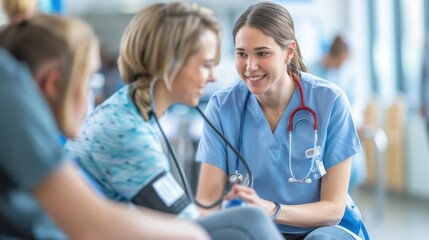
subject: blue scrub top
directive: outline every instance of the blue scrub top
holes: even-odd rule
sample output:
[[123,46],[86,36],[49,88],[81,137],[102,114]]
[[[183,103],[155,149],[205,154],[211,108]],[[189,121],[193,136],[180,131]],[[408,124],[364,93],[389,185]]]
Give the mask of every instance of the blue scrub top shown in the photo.
[[[313,179],[311,184],[288,183],[290,175],[288,156],[290,150],[288,134],[288,125],[291,112],[301,104],[298,88],[296,88],[283,114],[277,127],[273,134],[254,94],[250,95],[246,109],[246,116],[243,129],[241,152],[252,170],[254,181],[254,188],[260,197],[283,204],[292,205],[316,202],[320,200],[321,179]],[[341,89],[332,83],[307,73],[301,73],[301,82],[304,94],[305,103],[316,112],[319,126],[317,144],[322,150],[320,157],[324,164],[326,170],[361,151],[361,146],[356,131],[347,97]],[[241,81],[231,87],[216,93],[211,97],[205,112],[207,116],[225,136],[230,141],[237,146],[242,115],[244,111],[244,103],[249,88]],[[313,147],[313,122],[311,114],[305,111],[299,111],[294,118],[292,160],[292,166],[294,174],[297,179],[303,178],[310,169],[311,158],[305,158],[305,151]],[[236,164],[236,156],[224,143],[206,123],[197,153],[196,160],[214,165],[229,173],[235,172]],[[353,223],[348,228],[353,231],[353,225],[359,225],[360,214],[349,197],[347,204],[346,211],[357,211],[350,215],[357,218],[349,220]],[[302,233],[310,231],[310,228],[302,228],[284,225],[279,225],[280,231],[290,233]],[[245,175],[243,164],[239,164],[239,171]]]

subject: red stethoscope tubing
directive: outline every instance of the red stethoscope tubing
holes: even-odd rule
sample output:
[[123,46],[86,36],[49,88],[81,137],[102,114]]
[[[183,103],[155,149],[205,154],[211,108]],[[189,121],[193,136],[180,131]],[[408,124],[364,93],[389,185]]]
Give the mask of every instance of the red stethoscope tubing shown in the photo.
[[293,128],[293,120],[296,113],[300,111],[308,111],[312,116],[314,121],[313,122],[313,130],[318,130],[318,120],[315,111],[309,107],[305,104],[303,91],[302,86],[295,74],[291,74],[291,77],[296,84],[298,88],[300,96],[301,104],[300,106],[293,110],[290,116],[289,121],[288,128],[289,132],[291,132]]

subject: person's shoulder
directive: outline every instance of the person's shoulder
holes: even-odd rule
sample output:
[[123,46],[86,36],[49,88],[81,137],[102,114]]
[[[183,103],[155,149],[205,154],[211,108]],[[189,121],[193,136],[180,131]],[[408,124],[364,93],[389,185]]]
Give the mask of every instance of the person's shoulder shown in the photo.
[[[335,108],[336,111],[341,111],[349,107],[349,103],[348,98],[343,90],[335,84],[331,82],[313,75],[306,73],[302,75],[303,88],[305,88],[308,90],[303,90],[307,93],[307,97],[311,97],[315,101],[323,100],[324,106],[327,107],[329,106]],[[303,86],[306,85],[306,87]]]
[[2,66],[5,66],[2,70],[10,72],[14,72],[12,71],[19,67],[26,66],[26,65],[17,60],[9,51],[5,49],[0,47],[0,62]]
[[12,61],[10,60],[16,61],[14,57],[5,49],[1,47],[0,48],[0,61]]
[[[5,78],[12,78],[15,86],[17,81],[22,81],[22,79],[28,80],[28,79],[32,80],[32,75],[29,69],[26,64],[19,61],[6,50],[7,49],[0,48],[0,67],[0,75],[2,79],[1,83],[6,84],[11,82],[9,81],[2,80]],[[16,79],[21,79],[19,80],[14,80]]]
[[337,96],[343,94],[343,90],[338,86],[330,81],[327,80],[319,77],[310,73],[305,72],[301,72],[301,81],[303,85],[306,85],[317,92],[321,92],[320,91],[331,94],[334,96]]
[[128,86],[126,85],[118,90],[98,106],[95,109],[92,115],[101,116],[109,118],[115,118],[120,117],[128,112],[136,109],[132,102],[130,97],[128,95]]
[[83,128],[96,130],[107,134],[113,132],[127,131],[131,128],[136,128],[137,125],[140,128],[145,128],[148,123],[147,124],[139,114],[137,109],[131,100],[131,98],[128,93],[128,86],[124,86],[98,106],[95,109],[87,118],[84,122]]

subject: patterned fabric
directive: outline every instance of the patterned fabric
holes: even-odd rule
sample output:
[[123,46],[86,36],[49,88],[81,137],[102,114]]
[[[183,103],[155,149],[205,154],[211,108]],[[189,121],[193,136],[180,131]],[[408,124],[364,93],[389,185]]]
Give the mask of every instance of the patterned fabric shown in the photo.
[[96,108],[94,112],[87,118],[82,127],[78,138],[72,141],[68,141],[65,147],[67,153],[83,167],[94,177],[101,187],[103,191],[108,197],[121,201],[128,202],[139,192],[142,187],[153,179],[157,175],[163,171],[169,171],[169,162],[163,151],[161,143],[156,131],[155,121],[147,122],[140,116],[138,111],[128,95],[128,88],[126,85],[102,104]]
[[[65,150],[69,155],[95,179],[105,195],[113,199],[132,205],[131,200],[147,184],[158,175],[165,171],[170,171],[169,161],[164,152],[157,130],[156,122],[153,118],[148,122],[144,121],[136,107],[129,96],[129,86],[125,86],[94,110],[84,123],[77,139],[66,143]],[[199,212],[195,205],[191,204],[178,214],[178,218],[194,219],[199,216]]]

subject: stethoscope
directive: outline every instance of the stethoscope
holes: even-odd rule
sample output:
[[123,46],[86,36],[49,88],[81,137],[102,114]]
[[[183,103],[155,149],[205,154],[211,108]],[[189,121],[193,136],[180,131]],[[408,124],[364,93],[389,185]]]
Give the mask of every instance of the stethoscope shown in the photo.
[[[155,101],[154,94],[154,87],[157,80],[153,80],[150,84],[149,91],[151,107],[151,111],[149,113],[149,117],[154,119],[162,135],[169,153],[170,154],[177,169],[180,178],[183,185],[188,198],[198,206],[205,209],[210,209],[215,207],[220,204],[223,200],[223,196],[227,191],[232,184],[240,184],[243,182],[236,178],[233,182],[234,179],[230,177],[226,183],[225,182],[224,192],[214,203],[207,205],[201,203],[196,200],[191,193],[191,189],[187,180],[182,166],[178,160],[175,153],[158,120],[156,113]],[[253,176],[251,172],[250,168],[244,158],[240,153],[225,137],[209,120],[198,106],[194,107],[203,118],[206,122],[216,133],[224,142],[237,156],[237,161],[241,161],[245,168],[247,172],[249,177],[249,181],[246,185],[251,188],[253,187]],[[134,91],[130,91],[130,96],[134,95]],[[137,112],[139,110],[136,104]],[[134,97],[131,98],[134,99]]]
[[[299,91],[301,105],[294,109],[291,114],[289,118],[288,128],[289,136],[289,143],[290,149],[288,154],[288,158],[289,168],[291,176],[288,180],[291,183],[305,183],[310,184],[312,181],[310,176],[313,171],[313,177],[317,179],[323,176],[325,172],[323,166],[323,162],[319,159],[320,151],[317,147],[318,135],[318,120],[315,111],[311,108],[306,105],[304,100],[304,96],[302,86],[300,82],[294,73],[291,77],[297,86]],[[294,126],[293,121],[296,113],[300,111],[305,111],[309,112],[312,116],[313,120],[313,128],[314,132],[313,141],[313,145],[311,165],[307,173],[303,178],[297,179],[294,174],[292,164],[292,144],[293,128]],[[247,109],[248,101],[251,94],[249,90],[246,96],[244,107],[240,123],[239,133],[239,137],[237,147],[238,151],[240,152],[242,144],[242,140],[243,132]],[[234,173],[229,178],[237,178],[243,181],[243,177],[241,173],[239,173],[239,159],[237,158],[236,160]]]

